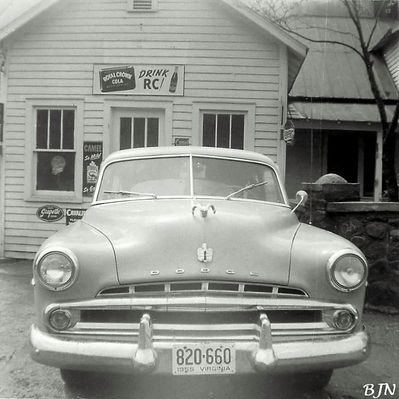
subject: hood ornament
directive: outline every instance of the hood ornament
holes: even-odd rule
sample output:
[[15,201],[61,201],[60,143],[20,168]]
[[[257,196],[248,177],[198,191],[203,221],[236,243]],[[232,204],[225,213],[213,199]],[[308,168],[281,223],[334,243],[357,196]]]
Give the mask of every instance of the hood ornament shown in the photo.
[[194,215],[196,210],[198,209],[201,213],[202,218],[206,218],[208,215],[209,210],[212,210],[215,215],[216,211],[216,210],[213,204],[212,206],[211,204],[203,206],[199,204],[195,204],[192,208],[192,215]]
[[207,244],[205,243],[203,243],[201,247],[197,249],[197,256],[199,261],[205,263],[211,262],[213,258],[213,249],[211,248],[207,248]]

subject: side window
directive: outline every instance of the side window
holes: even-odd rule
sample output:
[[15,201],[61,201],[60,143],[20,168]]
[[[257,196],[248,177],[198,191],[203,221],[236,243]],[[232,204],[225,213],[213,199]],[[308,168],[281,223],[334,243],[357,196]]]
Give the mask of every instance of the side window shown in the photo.
[[76,154],[75,131],[75,110],[66,108],[43,108],[35,110],[35,143],[33,151],[34,161],[35,191],[50,191],[71,192],[75,191],[75,170]]
[[240,149],[244,149],[245,114],[239,113],[202,113],[202,146]]

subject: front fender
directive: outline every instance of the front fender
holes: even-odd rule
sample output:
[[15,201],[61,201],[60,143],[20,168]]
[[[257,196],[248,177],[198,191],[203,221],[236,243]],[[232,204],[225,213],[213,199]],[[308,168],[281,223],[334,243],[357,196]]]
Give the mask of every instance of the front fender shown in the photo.
[[322,229],[304,224],[301,224],[294,239],[291,252],[291,263],[289,281],[289,286],[296,286],[305,290],[312,299],[320,299],[335,302],[350,303],[356,308],[361,316],[365,295],[365,284],[355,291],[347,293],[339,291],[333,287],[330,283],[327,270],[327,263],[329,258],[336,252],[343,249],[349,249],[361,255],[361,251],[349,241],[337,235]]
[[118,285],[117,271],[113,247],[107,238],[100,232],[82,221],[78,221],[53,235],[43,243],[38,252],[37,257],[42,251],[54,248],[66,248],[73,252],[78,260],[78,274],[75,282],[69,288],[59,291],[52,291],[48,289],[41,284],[37,275],[34,270],[34,277],[35,285],[34,289],[35,299],[35,305],[38,312],[38,322],[42,317],[42,311],[50,304],[56,302],[62,302],[73,300],[94,298],[100,289],[105,287]]

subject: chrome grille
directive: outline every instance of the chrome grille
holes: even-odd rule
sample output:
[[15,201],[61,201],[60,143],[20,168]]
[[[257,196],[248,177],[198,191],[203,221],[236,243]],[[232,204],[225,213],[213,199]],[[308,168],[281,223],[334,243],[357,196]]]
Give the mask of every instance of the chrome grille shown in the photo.
[[[186,340],[184,339],[212,339],[217,336],[235,340],[257,340],[259,315],[266,314],[270,321],[272,335],[277,339],[283,340],[293,336],[299,337],[332,334],[343,334],[347,332],[336,329],[332,322],[334,313],[341,309],[348,309],[357,318],[356,310],[350,305],[328,303],[310,299],[302,294],[301,297],[283,293],[281,297],[273,297],[245,292],[241,285],[242,294],[220,291],[203,295],[201,290],[197,295],[187,291],[176,294],[165,295],[164,291],[156,295],[151,291],[145,291],[145,295],[141,293],[127,295],[118,291],[95,299],[51,305],[46,310],[47,315],[59,308],[70,311],[74,323],[67,329],[58,332],[62,334],[75,334],[94,337],[137,337],[140,319],[146,314],[153,320],[154,339]],[[157,284],[158,288],[164,284]],[[151,289],[146,285],[146,289]]]
[[147,295],[166,294],[173,293],[186,292],[204,293],[208,292],[214,294],[221,293],[223,294],[232,293],[254,295],[259,295],[271,297],[300,297],[305,298],[309,296],[302,290],[297,288],[277,285],[240,282],[222,281],[177,281],[179,282],[156,283],[152,283],[125,285],[107,288],[100,291],[98,295],[100,297]]
[[[178,311],[158,311],[147,311],[154,323],[183,324],[197,325],[200,324],[230,324],[257,323],[260,316],[264,311],[257,310],[243,311],[238,310],[234,311],[209,311],[205,312],[195,311],[186,312]],[[81,310],[80,322],[101,323],[138,323],[143,314],[143,310]],[[315,310],[270,310],[266,313],[271,323],[311,323],[320,322],[322,319],[321,311]]]

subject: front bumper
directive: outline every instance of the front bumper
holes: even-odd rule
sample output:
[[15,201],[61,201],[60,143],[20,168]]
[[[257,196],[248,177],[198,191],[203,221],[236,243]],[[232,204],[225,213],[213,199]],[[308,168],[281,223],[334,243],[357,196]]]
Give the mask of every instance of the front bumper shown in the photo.
[[[180,340],[174,341],[158,339],[153,339],[151,321],[149,315],[143,315],[139,327],[139,334],[137,342],[115,341],[99,337],[89,339],[85,337],[50,334],[41,330],[36,325],[32,326],[30,338],[33,349],[32,356],[35,361],[48,365],[60,368],[107,372],[172,374],[172,349],[174,344],[181,344],[186,342]],[[288,340],[273,342],[269,319],[265,316],[261,321],[259,328],[259,339],[255,341],[242,340],[234,342],[236,353],[236,374],[248,374],[257,372],[267,374],[295,372],[301,372],[342,367],[358,363],[366,359],[369,352],[369,337],[365,329],[357,332],[338,335],[298,337],[292,337]],[[224,339],[215,337],[212,342],[228,342]]]

